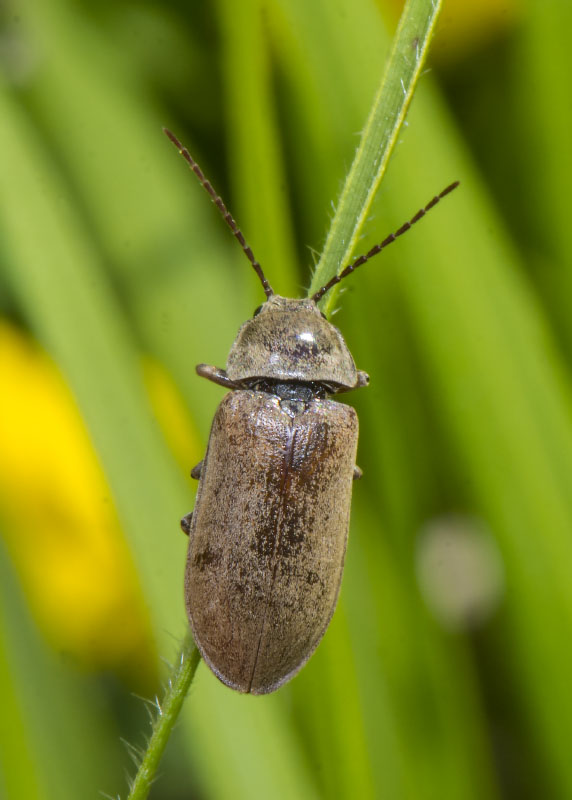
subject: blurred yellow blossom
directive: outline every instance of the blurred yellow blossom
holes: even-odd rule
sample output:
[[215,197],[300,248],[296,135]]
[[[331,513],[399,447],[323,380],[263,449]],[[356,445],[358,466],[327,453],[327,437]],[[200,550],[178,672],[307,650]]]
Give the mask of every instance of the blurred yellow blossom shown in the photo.
[[39,625],[54,646],[90,666],[129,672],[142,682],[155,678],[156,662],[149,622],[126,542],[121,533],[108,486],[73,397],[56,365],[37,344],[8,323],[0,321],[0,516],[2,532]]

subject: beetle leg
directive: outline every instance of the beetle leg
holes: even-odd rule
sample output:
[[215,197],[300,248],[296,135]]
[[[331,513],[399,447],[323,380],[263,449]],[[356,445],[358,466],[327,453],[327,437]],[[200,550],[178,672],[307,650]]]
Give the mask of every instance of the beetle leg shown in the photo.
[[225,370],[217,367],[205,364],[200,364],[196,366],[196,371],[198,375],[229,389],[237,389],[241,388],[239,385],[229,379]]
[[193,479],[197,480],[200,478],[202,469],[204,463],[204,459],[203,459],[192,469],[190,474]]
[[356,465],[354,466],[353,475],[353,480],[357,480],[361,479],[363,475],[363,471]]
[[183,532],[188,536],[190,532],[190,528],[192,516],[192,512],[190,512],[181,519],[180,525]]

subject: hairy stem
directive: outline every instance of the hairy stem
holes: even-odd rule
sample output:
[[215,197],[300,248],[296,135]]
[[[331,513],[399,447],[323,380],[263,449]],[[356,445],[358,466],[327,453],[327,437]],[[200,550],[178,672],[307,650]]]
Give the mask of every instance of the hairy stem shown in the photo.
[[161,704],[158,700],[154,704],[157,712],[152,725],[152,733],[147,747],[142,756],[128,796],[128,800],[143,800],[147,797],[156,774],[158,765],[167,743],[200,660],[200,655],[189,631],[185,637],[178,661],[168,682],[168,687]]

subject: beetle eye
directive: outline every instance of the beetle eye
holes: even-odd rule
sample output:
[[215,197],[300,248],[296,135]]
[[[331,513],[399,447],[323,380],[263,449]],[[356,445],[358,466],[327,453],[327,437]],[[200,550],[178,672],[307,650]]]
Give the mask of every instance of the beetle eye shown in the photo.
[[263,305],[261,305],[257,307],[253,313],[253,317],[255,317],[259,314],[262,309]]

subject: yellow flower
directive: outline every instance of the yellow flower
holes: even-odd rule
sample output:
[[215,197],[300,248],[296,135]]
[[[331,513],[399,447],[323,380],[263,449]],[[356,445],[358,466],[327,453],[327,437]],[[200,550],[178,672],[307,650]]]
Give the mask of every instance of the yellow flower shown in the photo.
[[37,621],[55,648],[69,653],[84,664],[98,668],[109,668],[129,673],[143,684],[156,678],[156,659],[148,620],[128,547],[121,532],[108,487],[73,397],[56,365],[40,347],[8,324],[0,320],[0,514],[2,532]]

